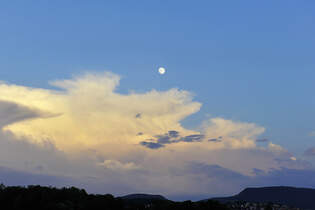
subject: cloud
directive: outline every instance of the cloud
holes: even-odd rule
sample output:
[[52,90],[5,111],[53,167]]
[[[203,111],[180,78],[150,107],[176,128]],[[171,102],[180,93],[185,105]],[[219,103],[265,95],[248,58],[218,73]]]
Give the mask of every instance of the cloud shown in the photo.
[[141,145],[151,149],[158,149],[164,147],[164,145],[159,143],[152,142],[148,142],[144,141],[139,143],[141,144]]
[[167,134],[163,135],[159,135],[155,136],[157,143],[164,144],[176,143],[174,142],[176,141],[171,138],[173,137],[171,137]]
[[180,141],[189,142],[197,142],[201,141],[204,137],[204,135],[196,134],[194,135],[190,135],[186,136],[181,139],[180,140]]
[[247,187],[250,186],[273,186],[277,185],[288,186],[311,187],[315,187],[315,182],[306,177],[314,177],[314,170],[309,170],[303,169],[305,170],[292,169],[284,168],[272,170],[268,172],[264,172],[260,171],[260,173],[255,176],[245,176],[241,174],[236,173],[227,169],[222,168],[219,166],[213,166],[208,168],[217,178],[221,177],[222,181],[226,181],[226,179],[222,179],[222,176],[220,176],[220,173],[224,173],[224,177],[228,177],[228,178],[233,184],[238,183],[237,186]]
[[[202,133],[206,138],[210,139],[214,139],[219,136],[224,137],[224,141],[215,144],[215,148],[231,148],[235,149],[248,148],[252,148],[256,147],[255,140],[258,136],[262,134],[265,130],[264,128],[253,123],[236,122],[228,120],[221,118],[212,118],[202,123]],[[208,144],[209,146],[214,147],[214,144]]]
[[33,119],[38,118],[44,118],[52,116],[52,115],[42,112],[41,111],[34,108],[28,107],[11,102],[7,101],[0,100],[0,120],[1,118],[0,124],[0,128],[1,128],[7,125],[21,121]]
[[[0,166],[16,169],[22,169],[30,172],[34,171],[41,172],[46,172],[46,164],[50,165],[52,169],[56,169],[59,161],[65,163],[66,163],[66,156],[62,152],[58,151],[52,143],[47,139],[42,139],[41,144],[33,144],[28,141],[27,136],[22,136],[21,138],[17,138],[11,131],[3,129],[8,125],[17,123],[21,122],[26,123],[31,121],[35,119],[41,119],[45,120],[52,116],[52,115],[44,113],[36,109],[27,107],[10,102],[4,101],[0,101]],[[43,161],[45,163],[43,166]]]
[[[206,164],[198,162],[193,162],[182,168],[176,168],[173,173],[177,173],[177,178],[180,179],[181,175],[179,174],[185,174],[185,176],[190,176],[191,182],[197,184],[195,185],[189,186],[190,192],[198,191],[199,195],[198,199],[204,199],[216,196],[230,196],[238,193],[242,190],[247,187],[279,186],[278,185],[286,186],[311,187],[315,188],[315,171],[311,169],[289,169],[287,168],[273,169],[267,172],[259,169],[253,168],[254,175],[245,175],[236,171],[214,164]],[[191,195],[187,196],[183,195],[182,198],[188,199]],[[209,194],[208,189],[212,189],[212,193]],[[195,189],[198,184],[199,191]],[[202,180],[202,185],[200,185],[200,180]]]
[[315,147],[314,147],[307,149],[304,153],[305,156],[315,156]]
[[262,142],[260,143],[265,142],[269,142],[269,140],[265,138],[263,139],[257,139],[256,142]]
[[[164,92],[160,92],[153,90],[143,94],[131,93],[127,95],[120,94],[115,92],[115,88],[119,83],[119,76],[109,73],[101,74],[88,74],[69,80],[62,80],[51,83],[62,90],[38,89],[5,84],[0,84],[0,100],[6,100],[27,107],[33,107],[38,110],[60,115],[45,120],[39,119],[7,126],[6,129],[11,131],[17,136],[30,136],[29,140],[34,143],[38,143],[47,138],[51,139],[56,147],[61,150],[69,152],[75,152],[84,148],[104,147],[103,144],[111,144],[111,147],[119,147],[120,144],[132,145],[141,141],[134,134],[140,131],[150,137],[169,130],[177,130],[187,134],[191,132],[180,125],[179,121],[192,114],[199,111],[201,104],[192,101],[192,96],[189,92],[176,89],[172,89]],[[133,117],[139,115],[140,112],[142,117],[135,121]]]
[[217,137],[219,138],[213,138],[207,140],[210,142],[221,142],[223,138],[222,136]]
[[71,178],[58,176],[54,176],[43,174],[37,174],[15,170],[9,168],[3,167],[0,166],[0,178],[1,182],[8,186],[12,185],[14,186],[18,185],[22,186],[31,185],[44,185],[57,186],[61,187],[65,186],[65,183],[69,183],[66,185],[72,185],[79,184],[72,180]]
[[[67,80],[59,80],[51,83],[57,88],[47,89],[33,88],[2,83],[0,87],[0,166],[36,177],[40,175],[68,178],[84,184],[87,189],[93,192],[103,192],[118,194],[133,193],[138,191],[176,196],[188,193],[192,195],[235,192],[247,183],[248,178],[258,183],[273,183],[265,181],[284,168],[290,170],[311,170],[308,162],[299,159],[281,146],[271,142],[264,146],[256,145],[256,140],[265,130],[262,126],[252,123],[234,121],[222,118],[211,118],[202,123],[198,129],[189,129],[182,126],[181,121],[200,110],[201,103],[193,101],[193,94],[187,91],[176,89],[161,91],[152,90],[142,93],[131,92],[127,94],[118,93],[116,89],[119,84],[119,76],[112,73],[89,73]],[[288,173],[298,173],[295,171],[285,172]],[[265,176],[258,180],[257,176]]]
[[313,131],[309,133],[309,136],[315,136],[315,131]]
[[279,145],[271,143],[269,143],[268,146],[271,151],[278,152],[279,153],[286,152],[288,151]]
[[179,132],[177,131],[168,131],[168,135],[173,138],[175,138],[179,137]]
[[247,177],[245,176],[232,170],[227,169],[222,167],[218,165],[209,165],[201,163],[190,164],[190,170],[193,171],[205,174],[206,175],[210,178],[213,178],[222,179],[223,176],[224,178],[224,180],[228,180],[237,179],[244,181],[249,177]]
[[109,169],[116,170],[134,170],[139,169],[141,168],[134,163],[133,162],[123,163],[119,162],[121,161],[113,160],[105,160],[101,163],[99,163],[100,165],[105,167]]
[[297,159],[296,157],[292,156],[289,158],[294,161],[298,160]]
[[206,136],[199,134],[195,134],[181,137],[180,134],[180,132],[172,130],[167,133],[161,135],[157,135],[150,139],[151,142],[145,141],[140,142],[141,145],[151,149],[156,149],[161,148],[168,144],[171,144],[183,142],[201,142],[204,138]]

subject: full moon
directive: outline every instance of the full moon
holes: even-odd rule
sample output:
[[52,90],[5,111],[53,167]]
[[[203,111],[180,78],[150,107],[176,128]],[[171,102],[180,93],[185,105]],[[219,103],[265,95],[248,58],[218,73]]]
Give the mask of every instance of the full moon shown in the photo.
[[166,69],[163,67],[161,67],[157,70],[160,72],[158,73],[162,75],[166,73]]

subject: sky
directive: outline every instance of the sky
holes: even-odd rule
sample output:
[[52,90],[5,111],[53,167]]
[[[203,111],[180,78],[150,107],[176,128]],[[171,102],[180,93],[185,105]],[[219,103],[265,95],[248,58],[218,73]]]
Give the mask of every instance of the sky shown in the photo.
[[[137,192],[161,194],[176,200],[191,199],[195,200],[216,196],[235,194],[245,187],[279,185],[315,187],[315,52],[315,3],[311,1],[184,1],[141,1],[31,1],[13,1],[1,1],[0,11],[0,182],[9,185],[39,184],[60,186],[73,185],[86,188],[91,193],[112,193],[117,196]],[[164,67],[167,72],[162,75],[158,73],[158,67]]]

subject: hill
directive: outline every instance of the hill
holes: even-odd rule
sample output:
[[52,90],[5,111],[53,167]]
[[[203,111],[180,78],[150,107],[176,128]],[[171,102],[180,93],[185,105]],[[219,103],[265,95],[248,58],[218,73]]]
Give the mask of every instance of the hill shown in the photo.
[[131,194],[129,195],[128,195],[120,197],[121,199],[126,200],[138,199],[149,200],[167,200],[166,198],[160,195],[143,194]]
[[127,206],[135,206],[142,205],[155,204],[160,203],[158,204],[163,204],[167,205],[173,202],[160,195],[141,194],[131,194],[126,196],[118,197],[118,198],[122,199]]
[[300,188],[280,186],[281,187],[273,187],[251,188],[247,188],[238,194],[230,197],[212,198],[212,200],[223,202],[243,201],[254,202],[258,202],[262,203],[269,202],[275,203],[284,204],[305,209],[315,209],[315,189],[305,188]]

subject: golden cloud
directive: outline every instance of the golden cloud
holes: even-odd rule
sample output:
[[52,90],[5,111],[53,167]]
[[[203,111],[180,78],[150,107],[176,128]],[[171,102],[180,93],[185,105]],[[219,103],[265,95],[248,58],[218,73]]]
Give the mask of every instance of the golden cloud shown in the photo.
[[[186,117],[196,112],[200,109],[201,104],[192,101],[192,96],[189,92],[176,89],[172,89],[164,92],[160,92],[153,90],[143,94],[132,93],[125,95],[116,93],[115,89],[119,83],[119,77],[111,73],[105,73],[101,74],[88,74],[69,80],[56,81],[52,83],[55,87],[62,89],[58,91],[45,89],[31,88],[20,86],[4,84],[0,84],[0,100],[4,100],[16,103],[31,108],[54,114],[56,116],[44,119],[39,118],[12,124],[5,127],[5,129],[9,130],[18,136],[27,136],[29,140],[35,143],[39,143],[44,140],[49,140],[53,142],[58,149],[65,151],[72,151],[79,150],[83,148],[94,148],[102,144],[113,145],[120,145],[137,144],[141,139],[172,130],[177,130],[183,133],[193,133],[181,126],[179,122]],[[136,134],[140,132],[144,134],[140,139]],[[135,116],[141,112],[141,119]]]
[[[143,93],[137,93],[121,94],[116,91],[120,78],[117,74],[105,72],[95,74],[89,73],[67,80],[58,80],[51,83],[56,89],[47,89],[33,88],[2,83],[0,87],[0,100],[8,101],[33,110],[38,110],[42,113],[49,113],[48,117],[40,117],[19,121],[15,121],[7,125],[3,129],[12,132],[17,138],[26,139],[31,143],[40,144],[50,142],[59,150],[67,154],[95,156],[97,166],[113,169],[126,169],[130,170],[142,168],[161,173],[152,168],[152,163],[162,171],[167,171],[168,167],[182,165],[190,161],[201,162],[207,164],[214,164],[218,161],[210,157],[211,151],[227,149],[231,150],[250,149],[256,148],[256,139],[265,129],[252,123],[235,122],[221,118],[213,118],[203,122],[199,130],[190,130],[183,127],[180,122],[187,117],[199,111],[201,107],[201,103],[193,101],[192,93],[183,90],[173,89],[166,91],[159,91],[153,90]],[[232,168],[240,172],[249,173],[256,163],[245,160],[241,168],[229,161],[221,162],[222,166]],[[268,169],[273,162],[268,159],[267,164],[261,164],[263,169]],[[168,164],[164,165],[165,160]]]

